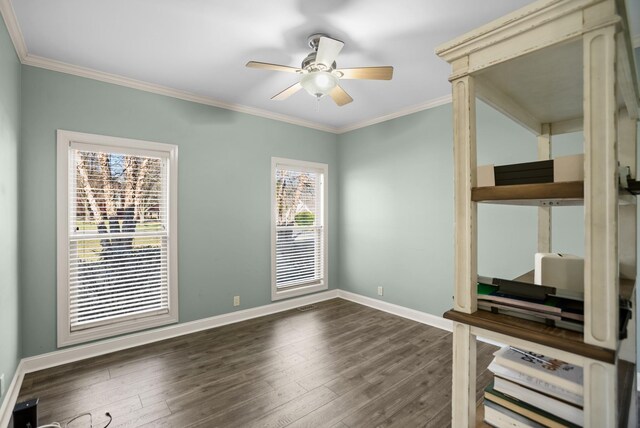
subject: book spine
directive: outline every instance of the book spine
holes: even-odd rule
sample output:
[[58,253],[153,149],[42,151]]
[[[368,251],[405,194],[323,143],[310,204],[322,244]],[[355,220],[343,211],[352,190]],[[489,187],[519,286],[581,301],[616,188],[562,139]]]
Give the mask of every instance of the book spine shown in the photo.
[[559,400],[551,398],[539,392],[527,389],[527,388],[508,381],[497,378],[494,388],[497,391],[515,398],[532,406],[554,415],[560,418],[571,422],[577,425],[581,425],[584,418],[583,410],[570,404],[565,403]]
[[495,376],[502,377],[524,386],[558,398],[581,407],[584,405],[584,398],[580,395],[571,392],[549,383],[541,379],[516,371],[500,367],[493,363],[489,366],[489,370],[493,372]]
[[549,384],[556,387],[578,395],[583,396],[583,386],[566,380],[540,370],[533,370],[525,365],[516,363],[502,357],[496,356],[494,361],[498,364],[521,373],[531,378],[530,382],[541,382]]

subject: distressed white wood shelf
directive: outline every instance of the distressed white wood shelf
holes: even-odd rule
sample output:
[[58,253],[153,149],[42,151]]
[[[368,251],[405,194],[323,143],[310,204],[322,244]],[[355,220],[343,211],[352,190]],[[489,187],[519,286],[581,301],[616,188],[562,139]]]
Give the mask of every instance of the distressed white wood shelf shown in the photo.
[[[440,46],[435,53],[450,63],[454,122],[455,264],[454,308],[444,316],[453,320],[454,349],[453,372],[452,425],[456,427],[474,426],[476,422],[475,380],[476,376],[476,335],[558,358],[584,367],[584,427],[636,426],[636,404],[630,395],[635,391],[636,337],[636,315],[630,321],[627,340],[618,340],[618,306],[620,293],[635,302],[635,281],[619,278],[636,278],[637,233],[636,198],[619,189],[618,163],[630,166],[631,177],[636,177],[636,124],[639,114],[639,93],[624,0],[538,0],[506,16]],[[584,335],[527,323],[508,316],[477,312],[477,203],[517,204],[538,206],[538,252],[550,252],[552,248],[551,221],[553,206],[585,205],[585,324]],[[584,182],[476,188],[476,98],[481,99],[535,134],[539,159],[549,159],[553,135],[578,131],[584,134]]]
[[[584,181],[575,181],[573,182],[544,183],[511,185],[484,187],[476,187],[472,188],[471,200],[475,202],[510,205],[549,207],[566,206],[580,206],[584,205]],[[618,196],[620,205],[636,204],[636,196],[623,189],[619,189]]]

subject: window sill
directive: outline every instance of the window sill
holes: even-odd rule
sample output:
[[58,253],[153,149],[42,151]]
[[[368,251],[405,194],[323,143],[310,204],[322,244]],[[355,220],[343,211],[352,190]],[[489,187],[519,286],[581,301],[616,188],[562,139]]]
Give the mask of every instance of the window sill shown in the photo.
[[118,322],[81,330],[71,331],[59,331],[57,341],[58,348],[74,345],[134,332],[156,327],[177,323],[179,318],[176,310],[174,313],[170,312],[159,315],[150,316]]
[[303,295],[315,293],[321,291],[328,289],[328,285],[326,281],[323,281],[318,284],[314,284],[310,285],[294,287],[294,288],[277,291],[272,286],[272,301],[275,301]]

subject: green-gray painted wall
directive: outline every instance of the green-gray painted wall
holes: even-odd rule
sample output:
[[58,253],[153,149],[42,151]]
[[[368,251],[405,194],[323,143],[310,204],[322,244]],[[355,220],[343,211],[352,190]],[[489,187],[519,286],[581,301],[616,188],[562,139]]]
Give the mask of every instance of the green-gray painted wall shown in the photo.
[[[21,355],[19,328],[19,292],[18,269],[18,153],[20,122],[20,64],[3,20],[0,18],[0,374],[4,373],[6,388],[11,381]],[[0,403],[5,399],[1,396]]]
[[[330,286],[377,298],[376,287],[385,287],[384,300],[438,315],[451,306],[453,287],[453,169],[451,109],[450,104],[337,136],[304,128],[59,73],[19,65],[4,26],[0,32],[0,126],[0,266],[7,279],[0,284],[3,297],[0,301],[0,367],[10,380],[19,356],[32,356],[56,349],[55,323],[56,268],[55,185],[55,130],[62,129],[172,143],[180,146],[179,209],[179,250],[180,318],[183,322],[270,303],[269,274],[269,177],[271,155],[328,163],[330,188]],[[479,273],[509,278],[531,269],[536,239],[536,210],[532,208],[481,205],[479,209]],[[485,105],[478,104],[478,162],[499,164],[532,160],[536,155],[535,137]],[[554,250],[582,255],[583,240],[583,208],[554,210]],[[555,138],[554,156],[581,152],[582,134],[572,134]],[[242,307],[232,308],[232,295],[241,295]],[[19,229],[20,245],[18,258],[16,233]],[[17,205],[17,181],[22,195]],[[26,338],[20,344],[19,331]],[[18,299],[18,272],[21,292]],[[18,205],[21,220],[18,228]],[[18,134],[21,142],[18,156]]]
[[[337,286],[338,245],[337,208],[338,195],[337,140],[335,135],[302,127],[32,67],[22,66],[22,142],[20,170],[21,190],[21,263],[23,355],[30,356],[56,350],[56,218],[56,130],[61,129],[169,143],[179,145],[179,177],[178,212],[180,322],[184,322],[271,303],[270,286],[270,172],[272,156],[327,163],[329,167],[329,288]],[[241,307],[233,308],[233,295],[241,296]]]

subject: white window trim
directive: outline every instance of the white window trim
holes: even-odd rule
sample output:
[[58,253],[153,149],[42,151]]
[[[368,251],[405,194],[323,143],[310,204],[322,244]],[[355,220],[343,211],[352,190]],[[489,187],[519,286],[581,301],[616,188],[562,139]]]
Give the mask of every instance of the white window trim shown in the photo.
[[[178,147],[174,145],[122,138],[58,130],[57,135],[57,346],[62,347],[178,322],[179,318],[178,285],[177,202]],[[130,319],[71,332],[69,312],[69,259],[68,255],[69,241],[68,227],[69,223],[69,194],[68,190],[69,180],[69,148],[71,143],[79,143],[110,148],[120,148],[128,152],[139,150],[160,152],[168,158],[169,173],[168,177],[169,207],[167,224],[169,229],[168,256],[169,301],[169,312],[158,315],[144,316],[138,319]]]
[[[328,165],[323,163],[310,162],[276,157],[272,157],[271,168],[271,186],[270,190],[271,208],[271,297],[273,301],[309,294],[328,289],[328,267],[329,263],[328,254],[329,243],[328,238],[329,223],[328,218]],[[317,284],[299,286],[284,290],[277,290],[276,281],[276,221],[277,211],[275,194],[276,180],[276,167],[280,165],[290,166],[295,169],[307,168],[316,171],[320,170],[323,174],[322,205],[323,229],[324,248],[323,251],[324,262],[323,271],[323,279]]]

